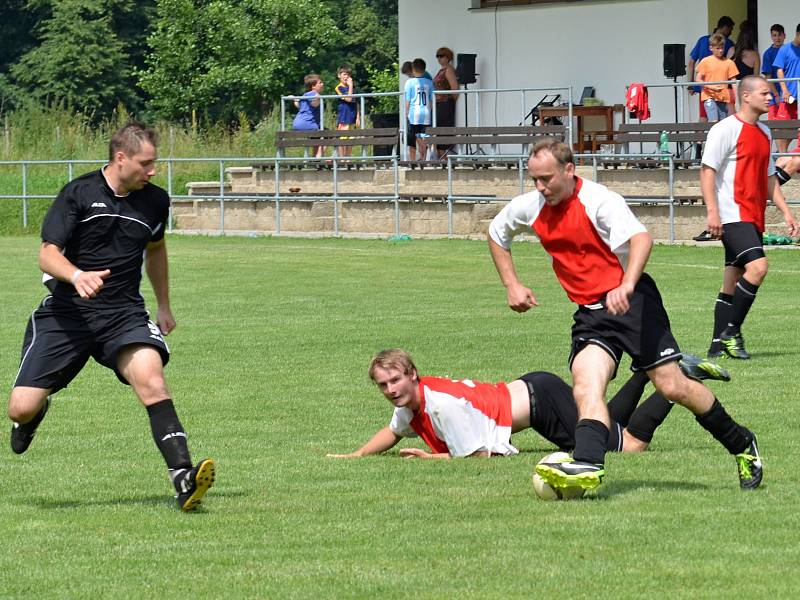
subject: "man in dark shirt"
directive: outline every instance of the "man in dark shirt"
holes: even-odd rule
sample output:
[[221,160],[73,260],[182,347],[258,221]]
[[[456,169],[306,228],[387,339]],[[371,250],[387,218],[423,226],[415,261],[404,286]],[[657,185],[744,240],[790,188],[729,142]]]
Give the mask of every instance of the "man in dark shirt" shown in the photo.
[[[130,385],[148,412],[154,439],[166,462],[181,510],[188,511],[197,507],[215,479],[215,464],[208,458],[192,466],[185,433],[177,415],[162,371],[170,356],[164,337],[177,326],[169,304],[167,251],[164,236],[170,202],[166,191],[148,182],[155,174],[157,134],[142,124],[130,123],[115,133],[109,145],[109,165],[69,182],[60,192],[43,221],[39,265],[52,295],[46,297],[30,317],[23,344],[21,363],[9,401],[8,414],[12,421],[11,448],[17,454],[25,453],[49,407],[51,395],[68,385],[91,357],[114,371],[121,382]],[[143,262],[158,304],[156,322],[151,322],[139,289]]]

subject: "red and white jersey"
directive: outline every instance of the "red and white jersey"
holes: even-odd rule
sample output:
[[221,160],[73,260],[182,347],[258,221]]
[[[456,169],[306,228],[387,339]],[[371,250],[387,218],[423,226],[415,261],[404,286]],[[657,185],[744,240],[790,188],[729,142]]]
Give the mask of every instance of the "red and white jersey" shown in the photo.
[[420,407],[416,413],[406,407],[395,408],[389,427],[397,435],[405,437],[421,437],[434,453],[448,453],[454,457],[464,457],[479,451],[488,451],[493,454],[510,455],[519,453],[510,443],[512,427],[511,402],[509,391],[505,383],[483,383],[470,380],[453,380],[436,377],[421,377],[419,385]]
[[761,123],[750,124],[743,121],[736,115],[731,115],[713,126],[709,131],[702,158],[702,164],[712,168],[717,172],[715,182],[720,218],[723,224],[742,221],[754,223],[759,232],[764,232],[764,218],[768,192],[768,177],[775,173],[775,165],[770,153],[771,143],[771,135],[768,127]]
[[503,248],[509,249],[514,237],[522,233],[535,233],[550,256],[556,276],[572,302],[585,305],[593,304],[621,283],[627,263],[631,236],[647,231],[643,224],[638,221],[620,195],[597,183],[577,177],[574,194],[555,206],[547,205],[543,196],[537,191],[518,196],[502,209],[493,220],[489,228],[490,238]]

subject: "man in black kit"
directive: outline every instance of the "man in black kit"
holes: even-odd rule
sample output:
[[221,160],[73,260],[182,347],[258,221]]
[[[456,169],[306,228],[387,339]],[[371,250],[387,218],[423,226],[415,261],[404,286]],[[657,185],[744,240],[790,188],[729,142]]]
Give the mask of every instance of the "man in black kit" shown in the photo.
[[[21,363],[8,404],[8,414],[13,423],[10,446],[17,455],[25,452],[48,409],[51,395],[68,385],[90,358],[115,371],[120,381],[131,386],[148,413],[154,439],[167,464],[181,511],[195,510],[214,481],[215,465],[209,458],[192,467],[186,435],[177,415],[162,371],[170,356],[163,337],[177,326],[169,305],[167,253],[164,236],[170,201],[166,191],[148,182],[155,174],[157,136],[154,131],[139,123],[130,123],[114,133],[109,146],[109,165],[69,182],[58,195],[43,221],[39,265],[52,295],[46,297],[30,318],[23,343]],[[156,323],[151,322],[139,291],[143,262],[158,304]]]

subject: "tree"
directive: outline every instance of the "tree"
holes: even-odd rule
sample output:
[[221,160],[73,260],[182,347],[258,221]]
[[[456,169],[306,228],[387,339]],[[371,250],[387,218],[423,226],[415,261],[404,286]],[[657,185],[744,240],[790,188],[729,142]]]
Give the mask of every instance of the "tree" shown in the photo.
[[296,85],[312,61],[331,44],[337,29],[324,7],[314,0],[159,0],[155,27],[148,41],[153,52],[148,57],[146,70],[138,72],[141,86],[151,97],[150,105],[160,116],[172,119],[189,117],[195,110],[211,119],[230,121],[241,112],[255,119],[282,94],[300,92]]
[[111,15],[114,11],[129,12],[132,6],[131,0],[59,0],[52,4],[52,14],[40,26],[40,44],[27,52],[10,68],[14,79],[33,99],[63,103],[76,110],[100,117],[110,114],[119,103],[129,104],[134,96],[128,80],[130,70],[123,44],[113,29]]
[[382,72],[391,68],[398,60],[398,31],[397,0],[325,0],[341,32],[338,45],[331,49],[326,57],[327,67],[333,74],[341,64],[347,64],[353,68],[356,80],[366,84],[369,73]]

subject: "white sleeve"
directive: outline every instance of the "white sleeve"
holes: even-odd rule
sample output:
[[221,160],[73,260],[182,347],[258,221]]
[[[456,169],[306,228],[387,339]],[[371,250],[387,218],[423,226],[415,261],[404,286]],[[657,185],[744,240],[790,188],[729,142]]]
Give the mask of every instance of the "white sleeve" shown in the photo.
[[[775,161],[774,157],[770,151],[769,157],[768,170],[768,176],[773,176],[776,172],[775,165]],[[759,123],[759,125],[764,131],[767,136],[769,140],[769,148],[772,149],[772,140],[771,131],[768,126]]]
[[607,231],[607,237],[610,249],[615,252],[635,235],[647,231],[646,227],[638,220],[622,196],[614,192],[608,191],[607,195],[600,204],[597,211],[597,223],[598,229]]
[[399,407],[394,410],[389,426],[390,430],[397,435],[403,437],[417,437],[416,433],[411,426],[410,422],[413,417],[413,412],[407,408],[403,407]]
[[489,227],[489,233],[492,240],[500,246],[506,249],[510,248],[514,237],[525,232],[533,234],[531,226],[540,208],[541,196],[537,191],[514,197],[494,218]]
[[498,427],[495,422],[462,398],[455,398],[448,394],[427,390],[425,410],[428,414],[438,437],[445,442],[452,457],[465,457],[479,451],[490,451],[495,454],[511,455],[519,452],[510,443],[511,427]]
[[723,164],[729,157],[731,149],[730,142],[729,128],[714,125],[709,131],[701,159],[702,164],[711,168],[719,173]]

